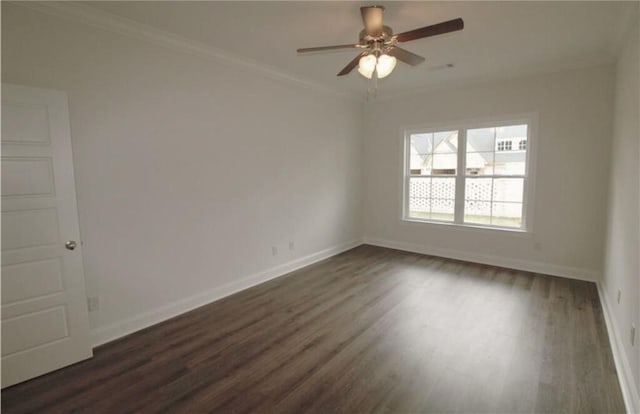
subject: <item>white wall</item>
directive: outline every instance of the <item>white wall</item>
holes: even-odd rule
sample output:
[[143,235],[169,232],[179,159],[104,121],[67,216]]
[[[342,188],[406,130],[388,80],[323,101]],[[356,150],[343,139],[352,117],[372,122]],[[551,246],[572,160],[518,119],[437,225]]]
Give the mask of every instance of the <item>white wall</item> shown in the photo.
[[[611,131],[612,125],[613,67],[608,65],[587,69],[455,88],[437,89],[421,94],[374,102],[365,111],[365,239],[379,244],[514,267],[580,278],[597,279],[602,268]],[[444,225],[401,222],[402,129],[407,126],[439,124],[464,120],[534,112],[538,114],[538,133],[531,145],[537,145],[536,181],[532,235],[490,230],[464,229]]]
[[[636,345],[632,347],[630,341],[630,327],[633,322],[640,329],[640,267],[639,263],[640,247],[639,237],[640,227],[640,203],[639,199],[640,171],[639,153],[640,149],[639,103],[640,83],[638,16],[638,8],[636,5],[634,24],[630,30],[625,44],[620,54],[616,69],[614,119],[608,215],[608,230],[606,240],[606,257],[602,285],[624,352],[623,358],[631,371],[637,392],[640,393],[640,332],[636,332]],[[617,303],[618,288],[622,291],[621,302]],[[635,408],[640,410],[640,404]]]
[[[249,69],[212,61],[2,2],[2,81],[68,91],[76,181],[88,295],[99,295],[102,309],[91,314],[91,324],[100,341],[154,321],[153,312],[169,314],[186,306],[170,307],[196,297],[206,301],[202,294],[279,265],[334,247],[341,247],[361,237],[361,155],[362,104],[271,78]],[[273,258],[271,246],[277,245],[280,253]],[[295,251],[289,251],[289,241],[295,241]]]

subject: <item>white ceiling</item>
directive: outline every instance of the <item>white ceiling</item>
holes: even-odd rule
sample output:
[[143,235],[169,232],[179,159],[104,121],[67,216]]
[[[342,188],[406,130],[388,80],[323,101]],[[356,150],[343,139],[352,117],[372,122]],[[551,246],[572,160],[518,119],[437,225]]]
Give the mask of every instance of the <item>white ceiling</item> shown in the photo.
[[[612,61],[620,39],[625,15],[632,2],[499,2],[377,2],[386,6],[385,23],[397,33],[459,17],[465,21],[465,30],[445,35],[404,43],[403,47],[427,58],[420,66],[413,67],[400,63],[392,75],[380,82],[381,91],[396,93],[444,85],[572,68]],[[358,7],[373,3],[355,2],[241,2],[144,1],[140,2],[90,2],[86,5],[209,45],[214,48],[275,68],[286,74],[348,92],[363,94],[366,89],[366,81],[355,70],[347,76],[337,78],[336,73],[357,54],[357,50],[349,50],[302,55],[296,53],[297,48],[357,42],[362,25]],[[454,68],[442,68],[449,63],[455,64]]]

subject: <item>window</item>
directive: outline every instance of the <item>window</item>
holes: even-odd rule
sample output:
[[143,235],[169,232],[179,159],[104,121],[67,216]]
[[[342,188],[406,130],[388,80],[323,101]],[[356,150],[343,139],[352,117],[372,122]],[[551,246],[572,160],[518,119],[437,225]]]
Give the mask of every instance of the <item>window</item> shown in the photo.
[[510,140],[501,140],[497,141],[497,150],[500,151],[511,151],[512,149],[512,141]]
[[528,122],[516,122],[450,129],[406,131],[405,136],[405,174],[404,219],[414,221],[445,222],[464,225],[496,227],[525,230],[525,191],[527,183],[527,140],[530,128]]

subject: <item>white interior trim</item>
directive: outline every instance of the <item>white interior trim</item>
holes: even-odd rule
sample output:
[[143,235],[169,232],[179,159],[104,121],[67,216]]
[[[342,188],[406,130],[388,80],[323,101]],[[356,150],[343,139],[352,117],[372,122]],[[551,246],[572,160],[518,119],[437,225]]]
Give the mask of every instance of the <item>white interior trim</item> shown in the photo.
[[631,367],[624,348],[621,334],[614,317],[604,288],[602,284],[598,281],[597,287],[606,325],[620,385],[627,413],[640,413],[640,399],[632,372]]
[[92,26],[115,33],[151,43],[237,67],[241,67],[275,80],[284,81],[320,92],[355,101],[364,101],[361,96],[341,90],[335,89],[320,83],[298,77],[254,60],[236,55],[201,42],[196,41],[125,18],[84,5],[77,2],[69,1],[60,2],[56,1],[10,1],[11,4],[28,8],[46,14],[71,20],[75,22]]
[[356,247],[362,244],[361,240],[352,240],[306,256],[242,278],[236,281],[227,284],[166,305],[91,331],[91,341],[94,347],[98,346],[135,332],[179,315],[267,281],[277,278],[286,274]]
[[595,282],[600,279],[600,272],[596,270],[565,266],[551,264],[504,257],[463,251],[419,244],[383,239],[372,237],[364,237],[364,244],[368,244],[383,247],[391,248],[410,252],[442,257],[502,267],[519,270],[550,275],[573,279]]

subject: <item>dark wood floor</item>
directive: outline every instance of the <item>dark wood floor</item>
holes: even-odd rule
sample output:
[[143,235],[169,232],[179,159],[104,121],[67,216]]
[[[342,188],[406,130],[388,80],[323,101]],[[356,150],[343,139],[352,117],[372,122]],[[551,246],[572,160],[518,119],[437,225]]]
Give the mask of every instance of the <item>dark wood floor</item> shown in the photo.
[[2,391],[3,413],[83,412],[102,413],[149,412],[255,412],[268,413],[347,412],[560,412],[587,413],[624,412],[624,408],[595,284],[367,246],[363,246],[97,348],[95,358]]

